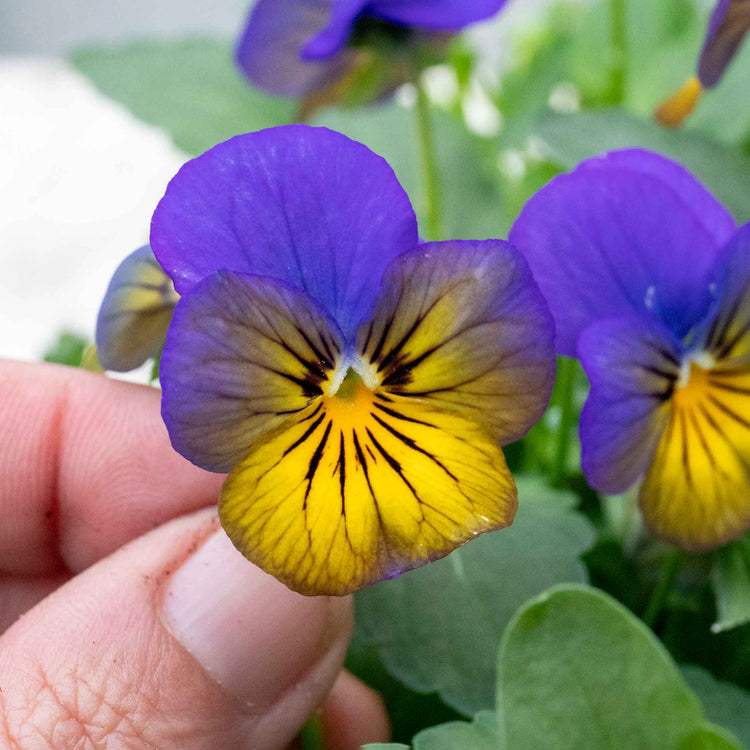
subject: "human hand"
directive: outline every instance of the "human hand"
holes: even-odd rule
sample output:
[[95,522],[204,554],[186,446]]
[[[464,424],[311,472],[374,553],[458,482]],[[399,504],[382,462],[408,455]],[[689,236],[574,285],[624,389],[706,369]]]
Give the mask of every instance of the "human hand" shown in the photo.
[[324,737],[330,750],[343,750],[387,738],[387,720],[377,695],[341,669],[351,630],[352,610],[350,598],[304,597],[294,593],[241,557],[218,526],[214,505],[222,478],[195,468],[172,450],[159,415],[158,391],[58,366],[0,362],[0,691],[0,747],[33,748],[113,747],[170,749],[281,748],[289,745],[308,716],[321,704]]

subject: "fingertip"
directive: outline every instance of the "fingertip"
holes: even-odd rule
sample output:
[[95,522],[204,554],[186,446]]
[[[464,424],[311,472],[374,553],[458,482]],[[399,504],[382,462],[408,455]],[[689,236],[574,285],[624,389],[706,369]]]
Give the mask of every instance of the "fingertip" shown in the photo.
[[342,670],[320,709],[323,728],[324,746],[329,750],[358,750],[362,744],[390,741],[390,723],[383,699],[378,693],[346,670]]

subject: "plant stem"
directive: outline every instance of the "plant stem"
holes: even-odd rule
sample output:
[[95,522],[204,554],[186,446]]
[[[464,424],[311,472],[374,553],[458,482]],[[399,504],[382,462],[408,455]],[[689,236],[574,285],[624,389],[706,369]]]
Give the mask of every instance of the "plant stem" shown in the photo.
[[560,409],[560,419],[556,435],[554,460],[551,479],[554,486],[559,486],[566,475],[570,445],[571,433],[575,423],[575,415],[574,392],[576,369],[576,362],[572,359],[561,356],[558,360],[557,387],[557,403]]
[[612,62],[610,84],[610,103],[618,104],[622,103],[625,97],[625,91],[627,56],[627,0],[609,0],[610,29],[612,53]]
[[299,735],[299,742],[302,750],[325,750],[325,744],[323,740],[321,720],[319,714],[313,714],[304,725]]
[[679,550],[673,550],[668,555],[664,561],[660,578],[652,593],[642,619],[649,627],[653,629],[670,594],[673,589],[678,576],[681,560],[681,555]]
[[434,241],[442,239],[442,206],[439,175],[436,156],[434,136],[432,126],[429,97],[417,73],[414,81],[417,93],[416,110],[416,119],[418,140],[422,170],[428,240]]

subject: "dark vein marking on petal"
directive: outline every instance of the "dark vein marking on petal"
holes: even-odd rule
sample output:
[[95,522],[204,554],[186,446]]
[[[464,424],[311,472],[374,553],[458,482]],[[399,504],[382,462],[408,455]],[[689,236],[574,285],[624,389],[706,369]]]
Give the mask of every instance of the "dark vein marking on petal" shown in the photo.
[[719,316],[721,319],[720,323],[721,327],[719,332],[711,342],[714,351],[715,351],[723,346],[729,327],[733,321],[742,303],[742,297],[738,297],[734,301],[730,309],[726,311]]
[[717,354],[717,359],[724,359],[734,348],[750,330],[750,325],[746,325],[739,328],[735,335],[728,341],[726,341]]
[[378,368],[378,372],[381,372],[389,366],[397,357],[408,341],[420,326],[424,318],[418,317],[407,331],[395,346],[393,346],[383,359],[379,363]]
[[383,330],[377,345],[370,358],[370,364],[372,364],[379,358],[389,333],[393,324],[393,317],[387,319],[383,327]]
[[689,418],[692,423],[696,433],[713,469],[717,469],[717,463],[714,455],[709,447],[708,442],[701,426],[693,409],[689,413]]
[[654,347],[654,351],[660,355],[674,366],[679,369],[680,365],[679,359],[672,354],[669,350],[664,349],[660,347]]
[[415,489],[404,475],[402,469],[401,464],[387,452],[383,446],[379,443],[369,428],[365,428],[368,436],[375,447],[392,469],[402,480],[409,489],[417,501],[419,501],[419,497]]
[[340,434],[339,457],[337,464],[339,471],[341,502],[341,512],[345,520],[346,518],[345,483],[346,479],[346,454],[343,430]]
[[746,459],[738,452],[737,448],[713,417],[703,403],[698,403],[698,409],[700,410],[704,417],[718,435],[735,455],[746,470],[750,468]]
[[303,511],[306,510],[308,497],[312,487],[313,480],[318,468],[326,444],[332,428],[332,423],[329,419],[329,421],[323,435],[310,460],[308,471],[305,477],[308,483],[305,493],[303,505]]
[[294,383],[300,387],[305,397],[311,399],[318,396],[322,396],[323,392],[318,383],[312,381],[304,378],[299,378],[289,373],[286,373],[280,370],[261,366],[265,369],[286,379]]
[[712,387],[722,390],[742,394],[750,394],[750,388],[746,388],[728,383],[718,382],[713,379],[713,373],[709,374],[709,379]]
[[431,460],[449,476],[453,480],[458,482],[457,477],[435,456],[417,444],[415,440],[403,434],[390,425],[375,414],[371,414],[375,421],[408,447],[417,452],[427,457]]
[[[394,410],[377,403],[373,405],[378,409],[392,417],[403,421],[436,429],[435,425],[415,418],[409,417]],[[389,398],[388,401],[392,401]],[[377,417],[373,414],[376,419]]]
[[289,454],[307,440],[318,427],[325,418],[325,412],[318,417],[318,418],[304,433],[300,438],[293,443],[290,447],[286,449],[282,455],[282,458]]
[[108,313],[101,317],[105,320],[109,320],[125,314],[133,314],[142,317],[149,317],[170,312],[173,307],[161,303],[157,303],[146,307],[124,308],[119,308]]
[[[371,481],[367,461],[356,433],[353,429],[352,436],[355,449],[356,460],[361,465],[369,491],[373,501],[378,520],[379,527],[384,534],[385,532],[385,527],[383,524],[378,503]],[[368,452],[370,452],[369,445]]]
[[[314,343],[308,334],[299,325],[294,327],[320,362],[323,363],[324,367],[329,370],[333,368],[333,360],[336,359],[332,356],[326,357]],[[325,338],[321,336],[321,340],[324,346],[326,345]]]
[[687,426],[685,413],[684,409],[677,412],[680,423],[680,429],[682,444],[682,463],[687,484],[692,485],[693,483],[691,475],[690,464],[688,453]]
[[285,340],[279,340],[279,345],[290,354],[301,364],[308,370],[310,375],[319,382],[324,382],[327,378],[326,371],[322,368],[331,369],[320,357],[318,362],[313,362],[306,358],[295,350]]
[[666,371],[654,366],[650,365],[640,365],[639,367],[644,371],[664,379],[673,381],[676,380],[679,374],[678,372],[670,372]]
[[366,335],[365,340],[361,348],[361,350],[363,353],[367,351],[373,331],[374,324],[372,320],[368,323],[368,330]]
[[750,422],[742,416],[716,398],[713,394],[709,393],[708,396],[709,400],[721,411],[729,417],[743,426],[750,429]]

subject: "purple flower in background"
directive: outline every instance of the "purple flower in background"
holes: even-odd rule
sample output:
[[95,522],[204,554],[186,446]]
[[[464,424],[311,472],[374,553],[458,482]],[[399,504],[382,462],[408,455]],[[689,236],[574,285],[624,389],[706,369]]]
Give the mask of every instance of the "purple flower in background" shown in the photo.
[[292,97],[305,96],[335,84],[350,73],[359,63],[354,47],[361,48],[376,38],[401,46],[413,36],[423,38],[457,31],[470,24],[487,18],[497,13],[507,0],[260,0],[253,9],[236,51],[237,62],[247,77],[257,86],[273,94]]
[[692,77],[671,97],[657,109],[656,118],[661,124],[670,127],[678,127],[694,109],[700,98],[703,90],[717,85],[741,44],[750,27],[750,0],[719,0],[710,18],[706,36],[699,60],[697,75]]
[[511,524],[516,508],[515,487],[499,446],[522,436],[545,411],[554,377],[553,329],[547,308],[521,254],[502,240],[419,243],[415,216],[407,197],[387,163],[364,146],[332,131],[295,125],[235,137],[187,163],[172,180],[153,217],[150,243],[180,295],[161,360],[162,413],[175,449],[206,470],[229,473],[218,502],[221,522],[240,552],[291,587],[305,594],[342,594],[436,559],[481,533]]
[[719,0],[710,19],[706,37],[699,61],[698,76],[703,87],[708,88],[716,85],[739,48],[750,27],[750,0]]
[[592,486],[603,492],[620,493],[644,476],[639,499],[645,522],[656,535],[688,549],[708,549],[742,535],[750,526],[750,224],[738,229],[728,211],[681,166],[652,152],[626,150],[587,160],[571,173],[555,178],[526,204],[511,232],[510,240],[524,252],[553,313],[557,330],[556,346],[560,355],[579,356],[592,386],[580,423],[583,469]]

